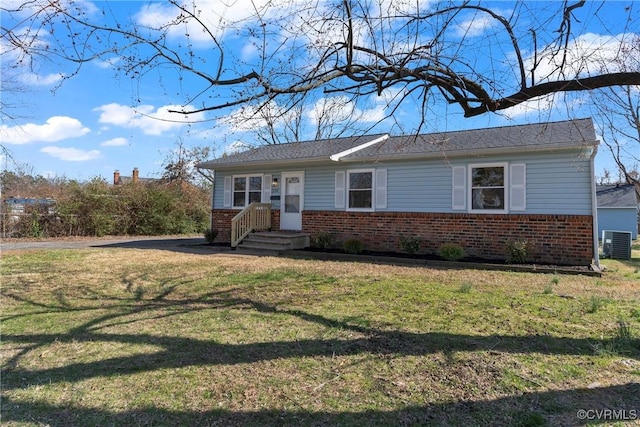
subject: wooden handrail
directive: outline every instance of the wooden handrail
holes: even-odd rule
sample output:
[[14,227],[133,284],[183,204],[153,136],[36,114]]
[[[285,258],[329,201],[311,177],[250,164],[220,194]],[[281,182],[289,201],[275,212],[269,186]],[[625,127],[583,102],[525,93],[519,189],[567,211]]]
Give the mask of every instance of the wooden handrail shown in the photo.
[[271,230],[271,203],[251,203],[236,215],[231,221],[231,247],[235,247],[249,234],[254,231]]

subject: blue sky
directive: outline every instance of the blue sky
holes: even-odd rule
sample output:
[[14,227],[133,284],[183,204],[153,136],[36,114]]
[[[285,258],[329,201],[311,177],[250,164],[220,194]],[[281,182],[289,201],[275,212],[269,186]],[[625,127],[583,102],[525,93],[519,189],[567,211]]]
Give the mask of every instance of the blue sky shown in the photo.
[[[139,168],[141,177],[158,177],[162,171],[162,165],[180,140],[186,147],[211,146],[218,155],[242,143],[255,143],[255,136],[249,131],[260,124],[248,119],[242,123],[227,120],[237,109],[188,115],[172,114],[167,110],[194,107],[186,102],[199,90],[194,80],[169,69],[153,69],[140,80],[115,71],[120,59],[108,55],[83,65],[77,75],[67,78],[75,68],[61,61],[37,59],[28,66],[17,67],[10,75],[4,71],[18,59],[3,47],[3,103],[13,105],[9,112],[13,118],[0,122],[0,139],[14,161],[36,174],[86,180],[99,175],[110,180],[115,169],[128,176],[134,167]],[[490,114],[470,119],[463,118],[460,108],[442,103],[433,105],[434,114],[425,131],[455,130],[592,116],[587,92],[532,101],[498,114]],[[576,30],[581,37],[572,41],[579,53],[584,46],[614,46],[629,33],[624,24],[629,12],[624,9],[633,2],[609,2],[605,12],[599,10],[598,19],[588,19],[587,15],[594,12],[595,2],[577,13],[583,14]],[[117,21],[141,24],[157,23],[172,16],[165,2],[113,1],[109,2],[81,2],[85,8],[98,17],[106,7]],[[398,132],[391,120],[380,120],[388,111],[385,98],[369,97],[355,107],[363,122],[371,123],[370,132]],[[255,45],[244,38],[242,28],[238,32],[219,35],[239,63],[256,64]],[[238,0],[229,8],[216,1],[201,2],[204,9],[217,11],[208,18],[225,18],[229,22],[239,22],[251,14],[251,1]],[[477,16],[461,17],[457,30],[469,37],[482,38],[488,24]],[[605,150],[601,149],[595,162],[598,175],[604,168],[615,169]],[[24,15],[2,15],[3,25],[20,29]],[[314,107],[323,95],[319,95],[309,104],[304,116],[311,128],[316,118]],[[413,116],[411,104],[405,103],[394,115],[410,122]],[[512,5],[506,1],[487,4],[507,13]],[[201,41],[196,34],[190,39],[198,51]],[[9,159],[3,158],[3,167],[16,168]],[[216,96],[231,96],[221,88]],[[180,35],[176,34],[171,40],[180,43]],[[46,33],[40,39],[47,42]],[[422,1],[424,8],[430,3]]]

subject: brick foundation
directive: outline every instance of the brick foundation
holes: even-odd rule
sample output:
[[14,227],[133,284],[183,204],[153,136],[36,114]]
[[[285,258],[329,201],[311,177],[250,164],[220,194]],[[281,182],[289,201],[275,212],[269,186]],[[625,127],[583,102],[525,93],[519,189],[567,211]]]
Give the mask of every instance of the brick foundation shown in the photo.
[[[359,239],[367,250],[401,252],[399,241],[401,236],[419,237],[422,244],[420,253],[435,254],[442,243],[458,243],[463,247],[467,256],[487,259],[504,260],[506,242],[514,240],[525,240],[529,242],[531,262],[567,265],[588,265],[593,258],[592,217],[585,215],[510,215],[382,212],[303,211],[303,231],[313,234],[324,232],[332,233],[338,243],[350,238]],[[218,231],[217,241],[230,242],[231,219],[237,214],[237,210],[216,209],[212,213],[212,228]],[[274,231],[279,229],[279,210],[272,210],[272,223]]]
[[421,239],[421,253],[435,254],[442,243],[458,243],[463,247],[467,256],[487,259],[504,260],[506,242],[514,240],[527,240],[531,246],[529,251],[531,260],[536,262],[569,265],[588,265],[592,260],[593,251],[592,234],[592,217],[584,215],[502,215],[380,212],[370,213],[330,211],[303,211],[303,231],[314,234],[322,231],[332,233],[338,242],[351,238],[355,238],[361,241],[367,250],[401,252],[399,241],[401,236],[415,236]]
[[[218,232],[216,239],[217,242],[225,242],[229,243],[231,240],[231,221],[241,210],[229,209],[216,209],[212,211],[212,219],[211,226],[212,230],[217,230]],[[279,210],[272,209],[272,230],[279,230],[280,226],[280,214]]]

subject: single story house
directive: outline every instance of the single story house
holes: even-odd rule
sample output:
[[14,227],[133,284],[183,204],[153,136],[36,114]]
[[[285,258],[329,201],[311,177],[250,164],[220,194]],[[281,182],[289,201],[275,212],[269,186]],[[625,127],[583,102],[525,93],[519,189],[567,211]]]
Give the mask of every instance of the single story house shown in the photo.
[[593,161],[598,143],[591,118],[567,121],[406,136],[370,135],[263,146],[201,163],[198,167],[215,170],[212,210],[212,228],[218,232],[218,240],[230,242],[233,218],[252,204],[267,206],[270,217],[269,227],[274,230],[298,230],[312,234],[329,233],[338,241],[354,238],[362,241],[365,249],[400,252],[400,238],[417,236],[422,242],[421,252],[435,254],[443,243],[460,243],[468,256],[504,261],[506,244],[513,241],[527,241],[531,261],[572,265],[598,264],[594,168]]
[[640,203],[638,200],[636,191],[633,184],[615,184],[611,185],[600,185],[596,186],[597,202],[598,228],[598,236],[601,240],[603,230],[624,231],[632,232],[632,240],[638,239],[638,223],[640,219]]

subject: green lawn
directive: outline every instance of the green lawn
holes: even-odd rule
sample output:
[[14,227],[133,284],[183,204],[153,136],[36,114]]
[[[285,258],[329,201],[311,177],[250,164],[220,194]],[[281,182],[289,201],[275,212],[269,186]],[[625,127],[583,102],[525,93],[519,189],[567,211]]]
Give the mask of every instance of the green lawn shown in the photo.
[[229,255],[196,254],[120,248],[3,253],[2,258],[2,425],[62,426],[337,425],[517,425],[628,425],[621,421],[582,420],[578,411],[611,409],[628,418],[640,415],[640,254],[636,246],[632,262],[604,261],[610,270],[602,277],[444,269]]

